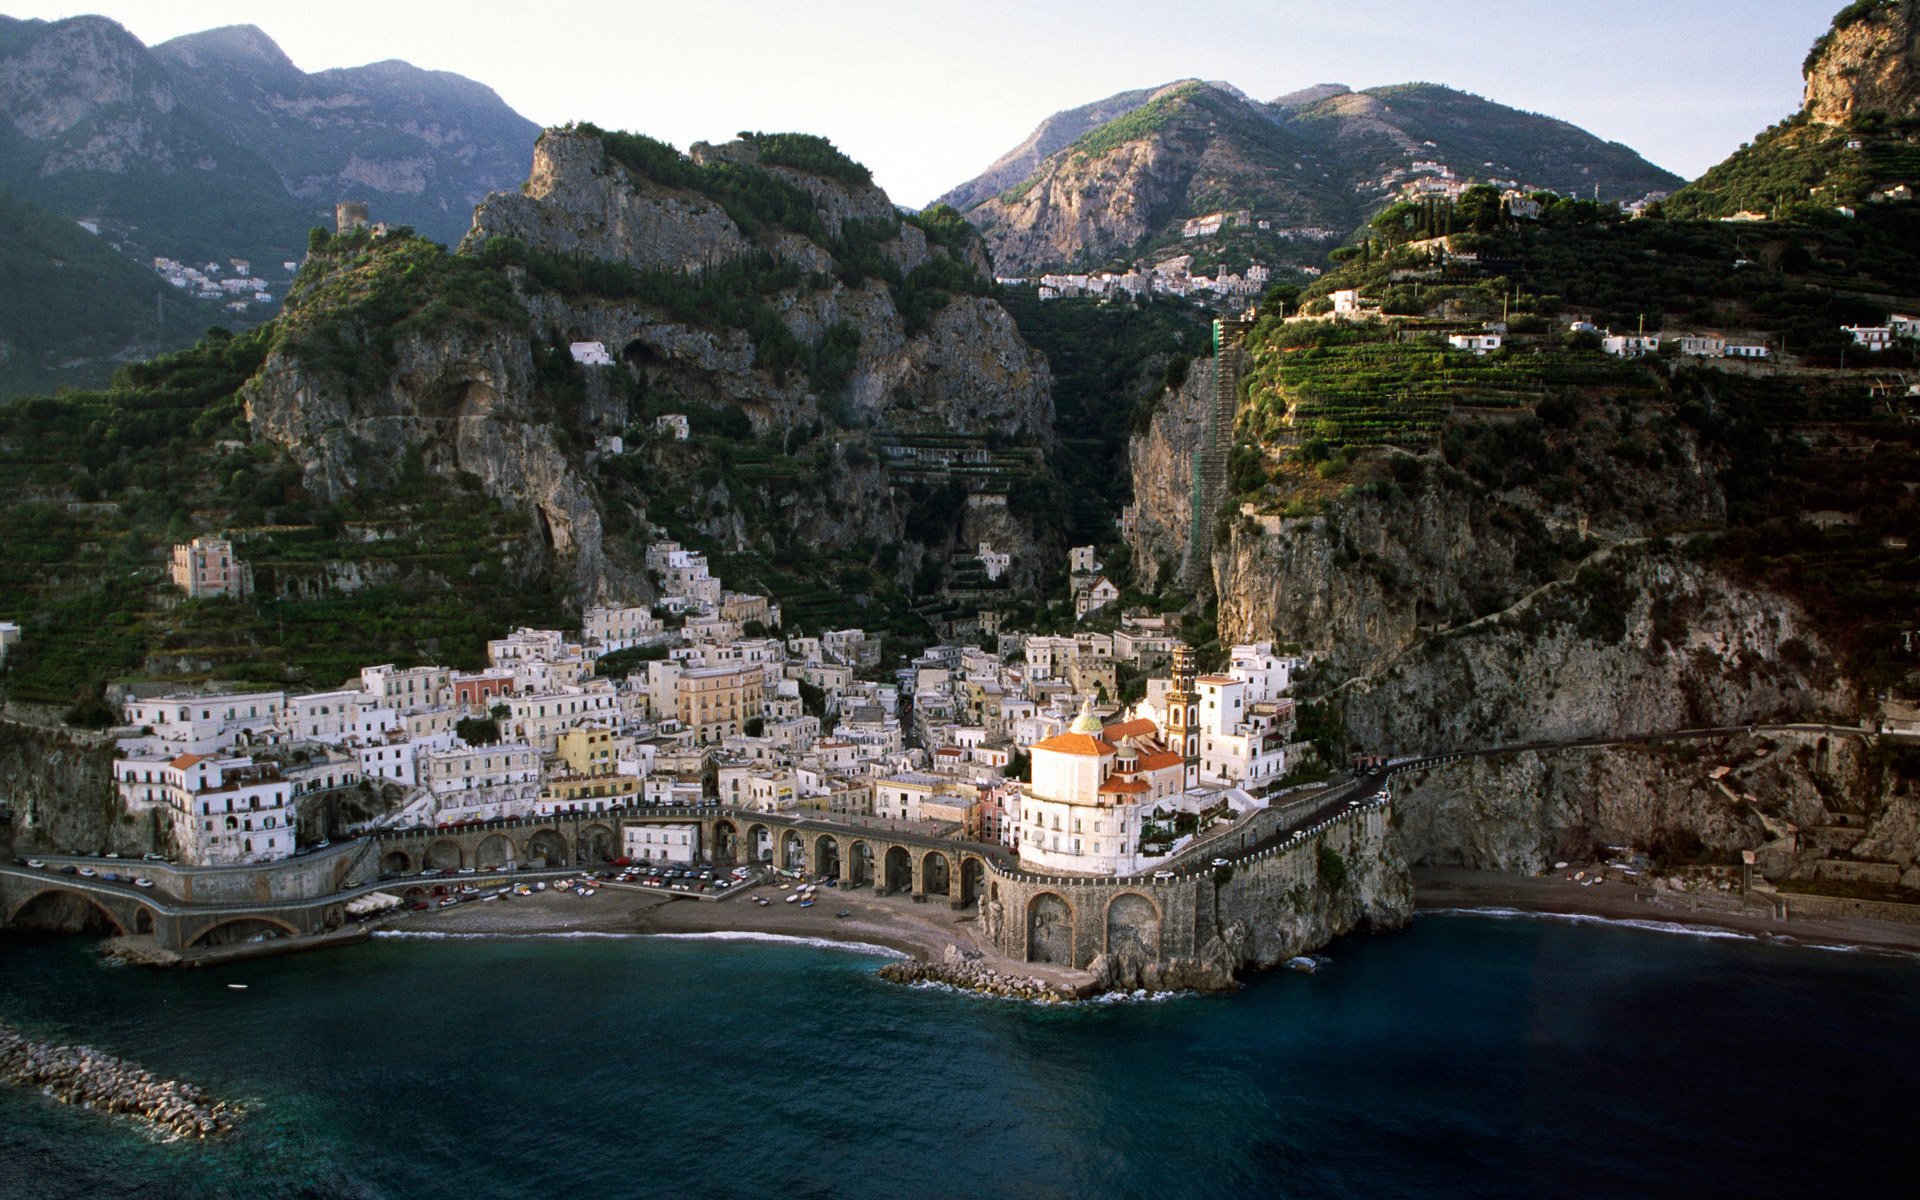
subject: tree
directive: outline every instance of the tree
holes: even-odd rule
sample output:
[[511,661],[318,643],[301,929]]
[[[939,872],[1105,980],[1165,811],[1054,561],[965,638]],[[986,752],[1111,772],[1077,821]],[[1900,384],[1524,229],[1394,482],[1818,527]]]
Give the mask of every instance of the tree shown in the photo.
[[470,717],[461,719],[456,725],[455,730],[457,736],[470,746],[490,745],[498,743],[500,739],[500,729],[497,721],[491,717],[485,718]]

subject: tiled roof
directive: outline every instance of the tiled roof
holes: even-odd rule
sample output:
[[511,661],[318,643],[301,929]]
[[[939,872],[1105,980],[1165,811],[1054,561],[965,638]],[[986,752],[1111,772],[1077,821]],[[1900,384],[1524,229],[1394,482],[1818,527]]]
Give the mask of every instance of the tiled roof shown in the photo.
[[1115,754],[1115,747],[1107,741],[1087,734],[1071,733],[1062,733],[1033,744],[1032,750],[1044,750],[1049,752],[1083,756],[1103,756]]

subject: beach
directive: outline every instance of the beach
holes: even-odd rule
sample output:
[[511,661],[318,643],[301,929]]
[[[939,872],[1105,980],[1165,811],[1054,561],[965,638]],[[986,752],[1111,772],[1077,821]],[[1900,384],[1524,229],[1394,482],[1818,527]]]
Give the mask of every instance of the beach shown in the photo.
[[[556,890],[397,916],[382,924],[387,931],[530,936],[565,934],[690,935],[737,933],[877,946],[923,962],[942,963],[950,946],[983,965],[1070,987],[1084,986],[1087,973],[1052,965],[1017,962],[1003,957],[984,937],[976,937],[978,908],[954,910],[942,898],[916,903],[907,895],[878,896],[870,889],[818,888],[813,907],[789,904],[777,884],[752,885],[722,899],[701,899],[656,889],[603,883],[591,898]],[[774,902],[764,908],[751,901],[760,895]]]
[[1664,924],[1726,930],[1757,937],[1817,945],[1856,947],[1893,952],[1920,953],[1920,925],[1874,920],[1778,920],[1755,905],[1739,912],[1728,907],[1699,907],[1685,894],[1658,893],[1615,879],[1589,888],[1567,877],[1567,870],[1536,877],[1448,868],[1420,868],[1413,871],[1416,911],[1500,911]]

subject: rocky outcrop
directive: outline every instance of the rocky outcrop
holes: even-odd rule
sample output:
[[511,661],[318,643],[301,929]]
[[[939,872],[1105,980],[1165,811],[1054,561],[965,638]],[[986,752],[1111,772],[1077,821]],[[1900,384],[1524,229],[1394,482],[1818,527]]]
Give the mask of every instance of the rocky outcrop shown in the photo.
[[134,1064],[86,1046],[57,1045],[31,1040],[8,1026],[0,1025],[0,1082],[36,1090],[58,1102],[134,1118],[169,1138],[205,1138],[231,1133],[240,1114],[237,1108],[214,1098],[197,1086],[156,1076]]
[[[1147,429],[1130,440],[1128,448],[1136,522],[1126,536],[1136,576],[1141,585],[1153,591],[1181,587],[1189,577],[1193,542],[1193,474],[1196,455],[1206,447],[1209,437],[1207,419],[1213,400],[1215,361],[1209,358],[1193,361],[1180,388],[1162,393]],[[1212,512],[1222,498],[1217,495],[1202,495],[1202,518],[1211,528]]]
[[543,133],[536,146],[529,175],[521,190],[494,193],[474,213],[468,246],[492,236],[509,236],[546,251],[622,262],[641,270],[697,271],[707,264],[742,257],[754,249],[719,205],[693,192],[661,186],[607,159],[600,139],[589,132],[559,129]]
[[418,455],[422,469],[447,479],[471,478],[488,497],[529,514],[536,547],[547,547],[583,598],[605,596],[613,583],[603,547],[601,512],[574,462],[560,447],[551,418],[536,411],[529,344],[521,332],[451,324],[398,337],[393,347],[394,364],[381,386],[370,389],[313,365],[291,346],[278,347],[240,393],[254,437],[281,444],[301,467],[308,492],[331,503],[361,489],[376,489],[394,483],[410,455]]
[[1875,111],[1897,119],[1920,113],[1920,5],[1913,0],[1885,0],[1858,13],[1859,5],[1852,5],[1843,16],[1852,16],[1828,33],[1808,63],[1804,109],[1813,121],[1827,125],[1840,125]]
[[[702,483],[701,532],[740,549],[773,549],[789,536],[823,552],[904,542],[907,505],[890,483],[879,444],[902,434],[961,435],[1048,451],[1052,443],[1053,408],[1046,359],[1024,341],[1005,309],[988,297],[952,292],[907,320],[899,282],[949,250],[899,218],[883,191],[872,186],[780,166],[762,166],[752,144],[696,145],[695,161],[757,167],[812,198],[820,227],[809,236],[766,224],[747,234],[715,200],[687,188],[663,185],[611,160],[595,131],[548,130],[536,152],[532,176],[523,191],[492,196],[477,212],[465,247],[475,249],[496,236],[514,238],[535,253],[605,259],[640,270],[696,276],[714,264],[762,254],[799,268],[802,283],[768,290],[763,300],[801,346],[812,348],[834,339],[848,348],[845,375],[825,388],[814,371],[768,369],[748,331],[721,323],[691,324],[653,304],[526,288],[523,296],[537,341],[601,341],[620,362],[604,372],[610,405],[593,423],[607,432],[621,432],[629,390],[650,394],[665,409],[691,403],[745,414],[755,433],[786,439],[796,429],[822,439],[819,487],[766,482]],[[1014,553],[1016,583],[1032,583],[1042,563],[1035,514],[1011,511],[992,489],[968,498],[965,520],[953,524],[953,545],[988,539]],[[899,276],[854,276],[833,258],[852,222]],[[691,451],[663,445],[647,450],[657,468],[684,483],[707,467]],[[782,530],[744,518],[747,501],[780,514]],[[896,560],[902,580],[911,578],[923,551],[910,547]],[[681,496],[649,495],[654,502],[679,504]],[[944,557],[951,547],[940,543],[924,550]],[[734,494],[751,485],[757,497]]]
[[1082,998],[1080,992],[1036,977],[1005,973],[988,966],[976,956],[968,957],[950,944],[941,962],[906,960],[887,963],[877,974],[886,981],[910,985],[938,985],[998,998],[1045,1004],[1067,1003]]
[[1913,865],[1920,839],[1913,780],[1886,770],[1865,739],[1833,732],[1763,729],[1721,739],[1512,753],[1458,761],[1396,775],[1393,785],[1397,827],[1409,861],[1416,867],[1459,867],[1533,875],[1559,861],[1587,862],[1606,855],[1608,846],[1648,852],[1657,862],[1736,861],[1741,851],[1755,851],[1760,872],[1772,877],[1815,874],[1820,863],[1881,863],[1896,876]]
[[18,852],[38,850],[97,853],[114,852],[131,857],[158,849],[157,832],[149,821],[127,818],[117,801],[112,768],[114,750],[111,740],[46,725],[29,724],[0,720],[0,776],[4,776],[13,814],[13,845]]

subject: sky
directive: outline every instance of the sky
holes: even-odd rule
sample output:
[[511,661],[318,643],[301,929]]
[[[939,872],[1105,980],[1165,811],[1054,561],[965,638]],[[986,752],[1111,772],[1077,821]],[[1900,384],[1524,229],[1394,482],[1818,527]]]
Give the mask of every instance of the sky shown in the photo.
[[0,0],[5,16],[52,19],[92,12],[114,18],[149,45],[190,32],[232,24],[257,24],[306,72],[395,58],[477,79],[542,126],[580,120],[649,134],[684,148],[695,140],[722,141],[743,129],[822,133],[869,167],[896,203],[918,207],[983,170],[1052,113],[1123,91],[1190,77],[1224,80],[1263,100],[1322,81],[1363,87],[1417,81],[1446,84],[1508,105],[1565,119],[1691,179],[1800,105],[1800,62],[1842,0],[1611,0],[1603,5],[1534,0],[1011,0],[932,4],[919,0],[459,0],[98,0],[76,3]]

